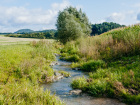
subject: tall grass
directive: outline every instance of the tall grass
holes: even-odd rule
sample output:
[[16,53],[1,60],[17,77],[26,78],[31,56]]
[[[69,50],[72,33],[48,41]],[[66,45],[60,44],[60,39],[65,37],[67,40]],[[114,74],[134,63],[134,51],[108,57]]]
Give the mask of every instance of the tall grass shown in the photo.
[[98,36],[90,37],[89,37],[85,39],[79,39],[75,42],[70,42],[66,44],[64,49],[61,51],[66,52],[67,52],[71,54],[75,53],[83,56],[87,58],[88,59],[92,58],[93,59],[107,59],[105,60],[111,59],[115,59],[119,58],[123,56],[126,56],[138,54],[140,53],[140,27],[139,25],[136,25],[132,26],[116,30],[108,32]]
[[[67,55],[73,55],[70,52],[74,50],[75,52],[80,58],[79,62],[75,63],[71,63],[73,67],[78,67],[86,71],[94,71],[89,74],[89,79],[85,79],[81,78],[73,80],[72,85],[73,88],[78,88],[94,96],[104,96],[116,98],[120,99],[128,104],[140,104],[140,72],[139,74],[140,66],[140,26],[138,25],[133,25],[135,26],[131,26],[107,32],[99,36],[91,37],[86,38],[88,39],[80,39],[75,42],[71,42],[67,43],[62,51],[64,53],[66,53],[66,51],[69,51]],[[77,50],[76,51],[73,49],[77,48]]]
[[32,85],[29,81],[25,80],[22,81],[24,82],[18,83],[8,83],[5,85],[1,85],[0,88],[0,104],[3,105],[20,105],[18,104],[23,105],[62,105],[63,103],[54,95],[50,95],[50,91],[47,90],[45,91],[37,85]]
[[[45,91],[39,87],[39,83],[43,82],[44,83],[46,77],[50,77],[54,75],[53,69],[49,66],[50,63],[55,60],[55,56],[54,55],[57,51],[53,45],[53,43],[48,42],[44,41],[36,42],[34,41],[27,45],[10,45],[0,46],[0,105],[11,105],[20,104],[25,105],[29,104],[44,105],[59,105],[63,104],[60,100],[53,95],[50,95],[50,91],[43,92]],[[42,77],[46,76],[45,77],[45,78]]]

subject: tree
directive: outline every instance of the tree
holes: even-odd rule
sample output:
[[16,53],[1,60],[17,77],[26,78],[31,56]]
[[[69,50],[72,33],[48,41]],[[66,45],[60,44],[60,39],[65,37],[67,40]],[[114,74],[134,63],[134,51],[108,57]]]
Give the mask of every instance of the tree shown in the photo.
[[76,40],[77,38],[86,36],[90,35],[91,31],[91,24],[89,22],[87,17],[85,13],[84,12],[83,14],[81,9],[78,11],[77,9],[70,6],[70,7],[67,8],[62,11],[60,11],[57,19],[57,24],[56,24],[58,32],[58,38],[60,41],[61,42],[65,44],[67,42],[72,40]]
[[92,27],[92,31],[91,36],[99,35],[112,29],[118,28],[121,27],[125,27],[125,25],[121,25],[116,23],[110,22],[104,22],[100,24],[93,24]]

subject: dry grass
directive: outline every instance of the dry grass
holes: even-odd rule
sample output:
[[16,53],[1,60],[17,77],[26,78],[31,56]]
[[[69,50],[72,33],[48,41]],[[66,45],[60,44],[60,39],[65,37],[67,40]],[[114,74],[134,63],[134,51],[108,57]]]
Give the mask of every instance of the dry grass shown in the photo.
[[[87,58],[100,59],[109,59],[121,57],[125,55],[127,55],[126,56],[135,54],[140,52],[140,26],[133,26],[129,27],[123,28],[108,32],[98,36],[90,37],[89,37],[85,39],[81,39],[77,40],[78,41],[74,43],[72,42],[70,43],[71,47],[76,46],[78,48],[77,52],[81,54],[83,56]],[[75,45],[72,45],[73,44]]]

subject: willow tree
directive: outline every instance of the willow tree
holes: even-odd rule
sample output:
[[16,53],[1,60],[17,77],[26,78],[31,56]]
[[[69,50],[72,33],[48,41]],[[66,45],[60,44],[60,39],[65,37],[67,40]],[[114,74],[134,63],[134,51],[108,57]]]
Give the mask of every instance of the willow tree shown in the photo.
[[70,7],[67,8],[62,11],[59,12],[57,20],[57,24],[56,24],[58,32],[58,38],[61,42],[65,44],[67,42],[73,40],[75,40],[80,37],[84,37],[90,35],[91,31],[91,24],[89,22],[87,17],[85,13],[84,14],[80,8],[79,12],[77,9],[70,6]]

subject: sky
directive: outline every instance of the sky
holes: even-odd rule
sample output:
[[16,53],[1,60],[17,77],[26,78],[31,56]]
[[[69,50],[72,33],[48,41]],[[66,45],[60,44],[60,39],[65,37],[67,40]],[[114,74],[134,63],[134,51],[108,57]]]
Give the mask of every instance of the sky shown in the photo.
[[37,31],[37,30],[56,29],[55,25],[57,20],[58,12],[63,10],[65,8],[71,6],[76,7],[79,11],[80,7],[84,13],[85,12],[91,23],[94,24],[105,22],[113,22],[125,25],[132,25],[138,23],[140,23],[140,0],[0,0],[0,32],[14,32],[20,29],[31,29]]

